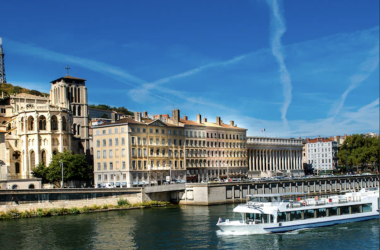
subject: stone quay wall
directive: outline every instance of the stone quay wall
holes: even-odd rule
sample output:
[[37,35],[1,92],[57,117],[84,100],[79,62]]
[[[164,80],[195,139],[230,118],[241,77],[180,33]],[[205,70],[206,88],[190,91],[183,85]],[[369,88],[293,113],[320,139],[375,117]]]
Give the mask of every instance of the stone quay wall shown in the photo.
[[343,191],[353,190],[358,191],[362,188],[375,187],[379,187],[379,176],[375,175],[367,176],[351,176],[343,177],[321,178],[313,178],[298,180],[293,180],[258,182],[244,182],[222,183],[209,184],[187,183],[185,191],[178,191],[177,195],[173,194],[171,199],[175,198],[179,200],[179,204],[194,205],[211,205],[231,203],[238,203],[245,202],[245,196],[248,194],[262,194],[277,193],[300,192],[304,192],[314,196],[315,195],[324,195],[336,193]]
[[143,201],[143,196],[140,188],[131,188],[125,189],[116,188],[112,189],[52,189],[18,190],[0,190],[0,211],[6,211],[12,209],[17,209],[20,211],[42,208],[69,208],[76,207],[78,208],[86,206],[98,205],[101,206],[106,204],[117,205],[117,201],[121,198],[126,199],[131,203],[139,203]]

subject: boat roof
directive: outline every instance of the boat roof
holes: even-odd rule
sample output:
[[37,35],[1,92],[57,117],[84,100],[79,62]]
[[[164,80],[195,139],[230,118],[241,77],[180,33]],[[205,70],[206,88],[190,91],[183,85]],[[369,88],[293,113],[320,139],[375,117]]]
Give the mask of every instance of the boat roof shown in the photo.
[[279,193],[263,194],[247,195],[245,196],[248,197],[259,197],[263,198],[266,197],[280,197],[285,196],[300,195],[304,195],[307,193],[303,192],[290,192],[288,193]]

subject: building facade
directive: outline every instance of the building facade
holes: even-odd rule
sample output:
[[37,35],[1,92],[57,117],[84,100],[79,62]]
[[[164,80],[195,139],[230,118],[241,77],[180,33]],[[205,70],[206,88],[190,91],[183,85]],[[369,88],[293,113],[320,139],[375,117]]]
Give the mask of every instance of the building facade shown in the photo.
[[6,147],[5,154],[5,163],[8,169],[3,172],[1,178],[2,180],[13,179],[32,179],[31,171],[41,162],[47,166],[51,161],[54,153],[66,150],[70,150],[76,153],[89,154],[88,118],[87,101],[87,90],[85,86],[85,80],[67,75],[51,82],[51,89],[49,97],[45,97],[30,95],[25,93],[12,95],[1,99],[0,106],[2,111],[0,114],[0,121],[3,127],[7,132],[5,136]]
[[338,143],[331,138],[323,138],[319,137],[314,139],[307,139],[306,141],[305,150],[307,154],[307,164],[313,168],[314,172],[317,172],[322,170],[327,171],[331,171],[336,169],[338,160],[337,156],[338,148]]
[[186,170],[184,162],[184,128],[173,124],[167,123],[157,119],[150,119],[146,113],[135,112],[135,116],[122,118],[118,121],[113,115],[113,119],[110,123],[106,123],[93,127],[94,157],[94,178],[95,184],[110,183],[118,187],[123,186],[130,187],[138,185],[159,185],[165,182],[168,178],[177,180],[183,182],[186,180]]
[[289,175],[299,175],[303,174],[302,157],[302,139],[286,138],[256,137],[249,136],[247,138],[247,145],[249,169],[248,175],[251,177],[270,177],[276,175],[282,176]]
[[239,177],[246,177],[248,166],[247,160],[246,133],[247,129],[238,127],[234,123],[234,121],[230,121],[230,124],[225,124],[220,117],[216,117],[216,122],[209,122],[206,117],[202,120],[201,114],[198,114],[195,121],[189,120],[187,116],[180,118],[180,110],[173,110],[173,117],[165,116],[169,123],[177,123],[184,127],[185,135],[185,160],[188,177],[188,181],[193,182],[197,182],[206,181],[214,179],[221,179]]

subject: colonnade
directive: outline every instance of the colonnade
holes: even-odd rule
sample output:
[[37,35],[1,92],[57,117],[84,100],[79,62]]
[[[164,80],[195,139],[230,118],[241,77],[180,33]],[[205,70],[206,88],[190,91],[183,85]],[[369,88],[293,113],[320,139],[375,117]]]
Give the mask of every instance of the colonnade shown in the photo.
[[302,149],[248,149],[249,171],[274,171],[295,170],[299,170],[303,169],[302,166]]

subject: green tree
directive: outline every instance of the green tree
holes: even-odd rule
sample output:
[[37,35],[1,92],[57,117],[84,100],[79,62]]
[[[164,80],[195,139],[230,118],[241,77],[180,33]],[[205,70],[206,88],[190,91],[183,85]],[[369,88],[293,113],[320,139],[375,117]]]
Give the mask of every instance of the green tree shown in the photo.
[[379,139],[375,138],[368,137],[362,134],[355,134],[346,138],[346,139],[340,148],[338,155],[339,163],[346,166],[356,167],[356,170],[359,171],[359,168],[362,169],[365,167],[369,167],[372,170],[376,162],[378,166],[379,154]]
[[104,113],[100,118],[109,118],[108,115]]
[[66,151],[64,152],[53,155],[53,159],[49,166],[50,167],[44,167],[42,163],[37,166],[32,173],[36,177],[41,178],[47,182],[52,183],[57,187],[60,187],[60,183],[62,180],[62,175],[61,162],[63,162],[64,170],[64,181],[77,180],[89,180],[93,178],[93,171],[92,166],[88,164],[85,156],[80,154],[74,154],[70,151]]

